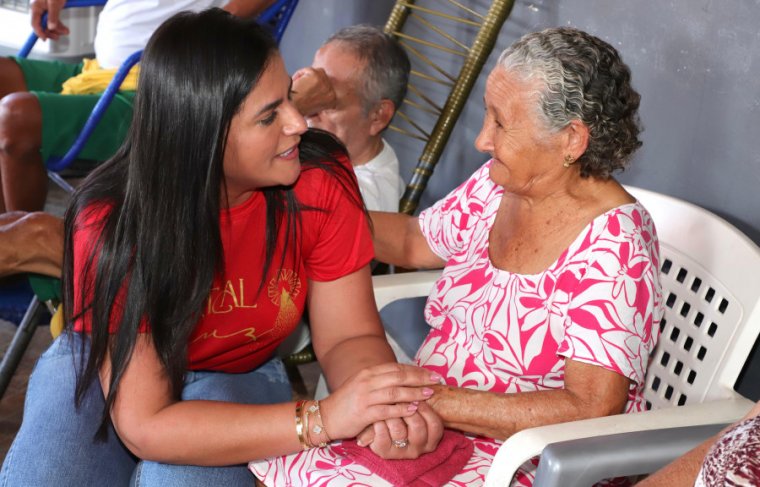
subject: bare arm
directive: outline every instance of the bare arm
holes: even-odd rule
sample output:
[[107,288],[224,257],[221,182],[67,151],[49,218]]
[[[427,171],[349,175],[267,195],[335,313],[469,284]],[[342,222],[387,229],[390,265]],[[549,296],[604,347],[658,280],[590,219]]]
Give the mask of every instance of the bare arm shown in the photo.
[[320,68],[316,68],[307,67],[299,70],[292,76],[293,83],[292,88],[292,100],[301,114],[305,116],[309,116],[326,109],[333,108],[336,103],[336,94],[329,78],[324,70]]
[[[708,452],[712,446],[732,425],[707,440],[685,454],[648,477],[637,485],[641,487],[653,487],[666,485],[676,487],[689,487],[693,486],[699,473],[703,462]],[[745,420],[760,414],[760,402],[758,402],[748,414],[742,419]]]
[[567,360],[565,371],[565,389],[557,390],[504,394],[445,386],[434,386],[436,392],[428,402],[441,417],[446,427],[499,439],[504,439],[521,430],[531,427],[621,413],[627,400],[630,381],[625,377],[598,366]]
[[259,15],[261,13],[275,2],[275,0],[230,0],[224,7],[224,9],[236,16],[245,18]]
[[0,215],[0,277],[21,273],[37,273],[57,277],[61,276],[63,252],[63,221],[59,218],[49,214],[40,212],[34,213],[13,212]]
[[376,259],[382,262],[407,268],[420,269],[441,268],[446,263],[431,250],[419,227],[418,218],[400,213],[378,212],[370,212],[373,228],[373,242],[375,247]]
[[308,303],[313,345],[317,357],[332,390],[336,390],[345,380],[364,368],[381,363],[396,362],[395,357],[385,338],[384,331],[376,307],[372,290],[369,265],[358,271],[333,281],[327,282],[309,281]]
[[[375,304],[369,267],[365,267],[357,272],[332,282],[310,282],[309,295],[309,307],[313,337],[313,344],[323,370],[334,393],[328,399],[341,395],[340,385],[363,369],[379,363],[395,363],[395,357],[387,341]],[[434,450],[443,434],[443,426],[436,413],[423,403],[416,412],[403,418],[390,418],[373,424],[376,439],[371,446],[374,452],[385,458],[416,458],[420,455]],[[403,449],[392,447],[392,438],[406,438],[410,445]],[[441,378],[431,376],[431,385]],[[340,300],[330,299],[331,296],[340,296]],[[326,425],[329,431],[332,426]],[[427,388],[431,394],[433,389]],[[422,393],[428,395],[423,388]]]
[[[39,38],[43,40],[51,39],[56,40],[62,35],[69,35],[69,28],[60,21],[60,13],[65,4],[66,0],[33,0],[30,4],[31,20],[32,28]],[[42,23],[42,15],[47,12],[48,15],[47,28],[43,30]]]
[[[167,463],[199,465],[227,465],[243,463],[255,459],[292,453],[301,449],[295,432],[294,403],[266,405],[246,405],[215,401],[178,401],[172,398],[170,386],[149,335],[141,335],[123,377],[111,415],[116,430],[124,444],[139,458]],[[370,424],[388,419],[412,416],[416,410],[410,403],[426,399],[425,387],[439,380],[424,369],[396,364],[378,322],[358,301],[371,286],[367,269],[363,270],[329,283],[310,283],[310,309],[313,313],[314,341],[315,349],[325,362],[325,369],[337,390],[320,403],[324,425],[332,439],[352,438]],[[109,372],[109,361],[101,371],[101,383],[107,392]],[[350,289],[363,287],[354,293]]]

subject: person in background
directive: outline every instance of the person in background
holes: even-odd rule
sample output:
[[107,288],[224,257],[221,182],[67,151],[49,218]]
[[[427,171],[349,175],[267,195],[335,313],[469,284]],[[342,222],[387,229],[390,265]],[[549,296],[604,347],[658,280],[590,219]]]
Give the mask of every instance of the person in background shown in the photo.
[[[410,62],[405,51],[393,37],[372,26],[360,25],[344,28],[329,37],[316,53],[311,67],[301,69],[293,75],[294,90],[297,94],[316,84],[318,77],[326,77],[335,92],[335,103],[324,103],[328,108],[318,110],[303,108],[302,112],[306,117],[308,125],[332,133],[345,144],[355,172],[363,198],[368,209],[382,211],[397,211],[404,185],[399,175],[399,164],[395,152],[381,136],[405,98],[410,70]],[[306,101],[313,97],[302,96]]]
[[758,402],[743,419],[712,437],[636,485],[640,487],[655,487],[659,486],[678,487],[692,487],[755,486],[760,485],[760,402]]
[[[659,276],[659,248],[654,224],[647,210],[613,178],[614,171],[624,169],[640,144],[638,111],[640,96],[632,87],[630,70],[610,44],[578,29],[559,27],[525,35],[502,54],[487,79],[484,97],[485,117],[474,146],[490,159],[460,186],[417,217],[396,213],[370,212],[377,260],[407,268],[444,268],[426,303],[425,318],[432,329],[415,356],[417,364],[443,376],[447,384],[432,386],[436,393],[425,402],[440,416],[446,428],[469,434],[475,451],[447,485],[481,486],[501,441],[525,428],[645,409],[643,393],[647,363],[657,341],[663,305]],[[389,485],[381,470],[368,471],[339,444],[329,449],[252,462],[251,469],[267,485]],[[381,434],[375,427],[360,434],[357,441],[380,455],[403,447],[403,437]],[[516,485],[531,485],[536,464],[528,461],[516,475]]]
[[[374,305],[369,265],[373,255],[369,223],[344,146],[326,131],[310,130],[291,100],[291,81],[273,40],[261,26],[219,9],[178,13],[160,26],[148,42],[142,62],[132,127],[118,154],[95,170],[77,190],[65,216],[63,299],[67,328],[40,358],[29,381],[22,424],[0,470],[0,485],[161,485],[172,486],[251,485],[254,480],[243,461],[290,453],[355,436],[368,427],[381,422],[393,430],[409,421],[415,428],[404,457],[412,458],[435,448],[444,431],[437,415],[423,403],[441,377],[424,369],[396,364]],[[309,308],[314,349],[334,393],[321,401],[292,401],[292,389],[275,350]]]
[[[357,26],[344,29],[332,36],[318,52],[314,67],[300,69],[293,77],[293,103],[303,115],[312,115],[308,118],[316,128],[322,128],[348,141],[347,147],[365,204],[369,210],[393,211],[397,209],[403,186],[398,169],[398,161],[392,147],[382,139],[381,134],[404,98],[410,67],[405,52],[392,37],[373,27]],[[7,223],[0,227],[0,276],[32,271],[42,265],[45,274],[59,276],[63,250],[62,221],[54,216],[40,213],[33,216],[18,211],[4,219]],[[112,32],[98,37],[110,39],[109,45],[125,38],[116,59],[147,43],[139,35],[134,38]],[[246,13],[257,12],[271,1],[229,2],[225,9],[240,13],[241,6],[258,7]],[[53,21],[52,30],[39,32],[43,36],[52,38],[69,32],[61,23]],[[111,0],[112,9],[118,5],[119,0]],[[32,10],[36,12],[41,8],[38,1]],[[44,241],[36,241],[37,236],[45,236]],[[43,171],[42,186],[47,187]],[[14,62],[7,58],[0,62]],[[120,23],[110,19],[108,23]],[[26,168],[37,167],[33,163]]]
[[29,213],[19,212],[0,213],[0,278],[21,273],[34,273],[57,277],[61,276],[63,253],[62,245],[64,232],[62,219],[50,214],[39,212]]
[[[0,56],[0,211],[38,211],[43,209],[47,195],[47,178],[44,163],[50,156],[63,156],[73,144],[105,87],[117,69],[128,56],[143,48],[151,34],[166,19],[180,11],[199,11],[213,6],[222,7],[236,15],[248,18],[260,13],[275,0],[109,0],[99,15],[95,40],[95,59],[76,64]],[[131,118],[136,76],[131,76],[122,87],[78,157],[101,162],[113,156],[125,137]],[[65,0],[33,0],[30,4],[32,27],[41,40],[56,39],[69,34],[69,28],[59,20]],[[41,20],[44,13],[48,14],[47,28],[42,26]]]

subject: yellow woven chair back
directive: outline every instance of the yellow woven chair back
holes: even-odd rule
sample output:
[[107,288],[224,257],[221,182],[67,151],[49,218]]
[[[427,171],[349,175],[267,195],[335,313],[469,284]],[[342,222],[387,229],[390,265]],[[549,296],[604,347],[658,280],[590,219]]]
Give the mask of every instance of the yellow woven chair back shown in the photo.
[[406,100],[398,110],[390,129],[420,141],[424,144],[416,167],[400,203],[399,211],[409,214],[413,214],[469,95],[495,43],[502,26],[512,9],[515,0],[493,0],[486,12],[479,12],[465,5],[463,0],[397,0],[385,27],[386,32],[395,36],[406,49],[412,63],[412,69]]

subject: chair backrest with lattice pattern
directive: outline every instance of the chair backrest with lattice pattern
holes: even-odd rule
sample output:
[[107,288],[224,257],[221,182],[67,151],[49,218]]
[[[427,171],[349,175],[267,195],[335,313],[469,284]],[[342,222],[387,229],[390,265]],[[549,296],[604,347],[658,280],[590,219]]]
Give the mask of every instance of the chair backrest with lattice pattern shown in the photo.
[[628,191],[640,201],[651,214],[657,229],[660,245],[660,271],[665,312],[660,328],[660,339],[648,369],[645,394],[648,405],[654,409],[736,396],[733,387],[760,332],[760,248],[731,224],[705,209],[678,199],[646,190],[630,187]]

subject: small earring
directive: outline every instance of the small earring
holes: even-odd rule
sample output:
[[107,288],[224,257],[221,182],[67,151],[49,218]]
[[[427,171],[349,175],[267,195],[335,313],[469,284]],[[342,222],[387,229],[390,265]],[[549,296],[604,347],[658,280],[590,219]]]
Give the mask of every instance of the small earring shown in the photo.
[[564,161],[563,165],[565,168],[569,168],[575,161],[573,157],[569,154],[568,154],[564,156]]

